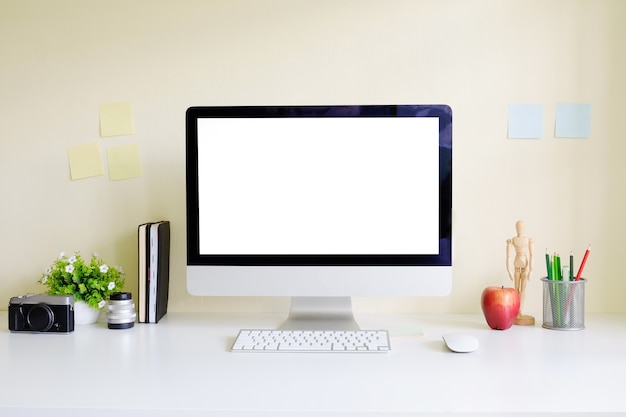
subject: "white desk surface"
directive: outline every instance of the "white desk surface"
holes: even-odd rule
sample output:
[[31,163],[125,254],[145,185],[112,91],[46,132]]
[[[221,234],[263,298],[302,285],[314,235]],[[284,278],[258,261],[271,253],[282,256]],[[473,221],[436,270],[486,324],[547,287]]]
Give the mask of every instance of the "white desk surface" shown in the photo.
[[[387,316],[356,316],[363,328],[422,329],[422,337],[391,337],[392,352],[380,354],[330,354],[310,353],[268,354],[230,353],[229,348],[239,328],[274,328],[285,317],[276,315],[222,315],[169,313],[157,324],[137,324],[130,330],[108,330],[105,322],[79,327],[70,335],[40,334],[13,334],[7,331],[7,311],[0,313],[0,415],[1,416],[43,415],[52,416],[212,416],[415,415],[449,415],[482,416],[489,412],[495,415],[566,415],[579,411],[585,415],[626,415],[626,314],[587,315],[585,331],[559,331],[542,329],[540,316],[535,315],[538,323],[533,327],[514,327],[505,331],[490,330],[481,315]],[[451,331],[476,335],[481,347],[472,354],[449,353],[440,336]]]

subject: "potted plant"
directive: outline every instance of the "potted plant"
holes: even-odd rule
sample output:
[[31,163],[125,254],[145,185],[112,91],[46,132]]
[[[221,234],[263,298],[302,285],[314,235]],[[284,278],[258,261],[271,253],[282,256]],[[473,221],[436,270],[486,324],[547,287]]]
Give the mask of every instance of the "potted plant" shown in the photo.
[[[83,259],[78,251],[74,255],[67,257],[63,252],[42,275],[38,282],[48,287],[47,295],[73,295],[75,304],[75,324],[92,324],[98,319],[100,311],[107,301],[111,293],[122,291],[124,284],[124,271],[119,267],[113,267],[106,264],[95,252],[88,263]],[[83,317],[83,312],[89,313],[91,309],[91,317]]]

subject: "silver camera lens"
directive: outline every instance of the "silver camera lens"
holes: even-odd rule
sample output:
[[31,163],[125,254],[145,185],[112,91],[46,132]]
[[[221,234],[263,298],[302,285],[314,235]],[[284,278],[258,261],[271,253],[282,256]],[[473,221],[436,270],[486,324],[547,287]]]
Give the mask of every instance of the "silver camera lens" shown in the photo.
[[119,292],[111,294],[108,305],[107,318],[108,329],[125,329],[132,328],[135,322],[136,316],[134,301],[132,299],[132,294],[127,292]]

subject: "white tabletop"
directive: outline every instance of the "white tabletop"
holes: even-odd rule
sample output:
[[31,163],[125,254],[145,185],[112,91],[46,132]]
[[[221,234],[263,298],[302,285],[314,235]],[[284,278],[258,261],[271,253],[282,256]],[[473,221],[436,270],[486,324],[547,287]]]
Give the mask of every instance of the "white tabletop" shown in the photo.
[[[129,330],[108,330],[105,322],[79,327],[69,335],[9,333],[5,324],[0,331],[0,415],[21,416],[45,413],[49,416],[117,416],[124,415],[155,416],[229,416],[233,415],[288,416],[334,415],[361,416],[367,413],[423,415],[472,415],[519,413],[537,415],[564,412],[626,413],[626,314],[587,315],[585,331],[562,331],[542,329],[540,321],[533,327],[515,326],[505,331],[490,330],[481,315],[385,316],[357,316],[363,328],[390,328],[392,351],[384,354],[282,353],[230,353],[229,349],[239,328],[275,328],[284,317],[276,315],[230,315],[169,313],[157,324],[137,324]],[[480,346],[476,352],[463,354],[448,352],[440,336],[452,332],[469,333],[479,338]],[[0,320],[7,324],[7,312],[0,312]]]

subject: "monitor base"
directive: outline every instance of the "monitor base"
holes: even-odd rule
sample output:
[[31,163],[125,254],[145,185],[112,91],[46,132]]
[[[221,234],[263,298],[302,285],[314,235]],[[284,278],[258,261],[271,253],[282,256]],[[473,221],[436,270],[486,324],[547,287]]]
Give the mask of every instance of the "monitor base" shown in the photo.
[[360,330],[360,327],[354,318],[352,308],[351,297],[291,297],[291,303],[289,315],[285,322],[278,328],[281,330]]

